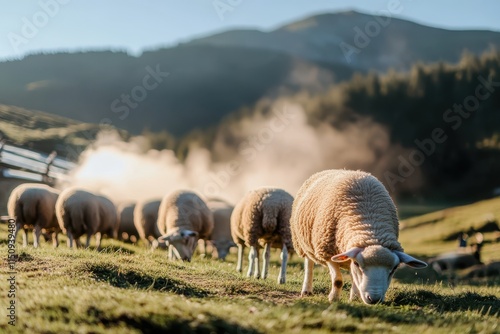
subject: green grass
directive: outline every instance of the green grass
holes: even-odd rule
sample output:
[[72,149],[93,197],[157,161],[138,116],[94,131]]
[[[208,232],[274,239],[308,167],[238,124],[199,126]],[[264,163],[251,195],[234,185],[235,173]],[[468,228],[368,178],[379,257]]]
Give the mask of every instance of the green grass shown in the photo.
[[[154,333],[162,332],[183,333],[370,333],[500,333],[500,283],[498,279],[467,284],[438,280],[431,270],[414,271],[406,268],[399,270],[387,294],[385,304],[369,306],[359,301],[348,302],[350,283],[347,274],[342,299],[339,303],[329,304],[327,296],[331,284],[326,270],[318,266],[315,270],[314,295],[301,299],[299,295],[303,277],[302,260],[296,256],[291,259],[287,274],[287,284],[279,286],[275,281],[279,270],[278,253],[273,253],[270,277],[266,280],[249,279],[235,271],[236,254],[230,254],[226,263],[196,256],[191,263],[168,261],[164,251],[150,252],[141,247],[105,239],[103,251],[87,250],[68,250],[65,244],[54,250],[47,242],[39,249],[17,247],[19,260],[16,264],[17,296],[17,322],[15,327],[7,325],[6,310],[8,303],[6,279],[1,280],[0,307],[3,311],[0,318],[0,332],[25,333]],[[441,241],[442,237],[469,225],[483,211],[500,214],[498,199],[470,207],[447,210],[444,218],[434,223],[425,223],[444,214],[428,215],[406,221],[401,237],[407,251],[431,257],[437,249],[450,250],[456,246],[454,241]],[[0,252],[7,254],[6,225],[0,225]],[[492,259],[500,250],[496,244],[485,245]],[[432,225],[432,232],[438,232],[435,238],[425,231]]]

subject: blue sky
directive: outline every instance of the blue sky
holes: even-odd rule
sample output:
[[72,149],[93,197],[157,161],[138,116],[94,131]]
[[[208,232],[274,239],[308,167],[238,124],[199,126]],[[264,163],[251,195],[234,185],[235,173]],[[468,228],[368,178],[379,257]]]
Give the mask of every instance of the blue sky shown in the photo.
[[[202,35],[238,27],[256,28],[263,30],[269,30],[291,21],[317,13],[341,11],[354,9],[371,14],[388,9],[392,2],[400,3],[401,12],[396,16],[423,24],[450,29],[483,29],[500,31],[500,21],[497,16],[500,11],[500,1],[492,0],[477,1],[445,0],[373,0],[369,1],[327,0],[69,0],[38,0],[34,1],[0,0],[0,59],[18,58],[27,53],[58,50],[102,49],[117,49],[126,50],[133,54],[140,54],[141,50],[171,45]],[[228,4],[228,9],[223,15],[219,15],[213,4],[218,2]]]

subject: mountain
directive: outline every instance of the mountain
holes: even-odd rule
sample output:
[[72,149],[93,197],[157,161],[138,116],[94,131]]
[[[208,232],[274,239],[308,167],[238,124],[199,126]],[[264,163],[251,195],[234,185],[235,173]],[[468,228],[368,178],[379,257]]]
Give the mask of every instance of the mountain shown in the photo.
[[21,60],[0,63],[0,103],[45,111],[86,122],[99,123],[110,123],[133,133],[140,133],[146,128],[156,131],[167,130],[176,135],[181,135],[195,128],[216,124],[222,117],[244,105],[251,105],[263,97],[275,95],[284,90],[315,89],[352,76],[352,71],[348,66],[315,63],[275,51],[206,45],[188,45],[146,52],[136,58],[120,52],[107,52],[61,53],[29,56]]
[[[479,54],[490,46],[500,46],[500,33],[488,31],[452,31],[428,27],[399,19],[379,17],[353,12],[318,15],[294,22],[268,32],[253,30],[237,30],[224,32],[172,47],[144,52],[140,57],[134,57],[122,52],[101,51],[97,52],[63,53],[30,55],[20,60],[0,62],[0,104],[19,106],[23,108],[41,110],[84,122],[110,124],[134,134],[145,131],[167,131],[176,136],[182,136],[191,131],[217,125],[225,116],[241,108],[250,107],[263,98],[302,91],[322,92],[333,84],[349,79],[355,71],[384,71],[390,68],[407,70],[416,61],[429,62],[439,61],[456,62],[465,49]],[[363,38],[359,30],[375,29],[365,37],[365,46],[355,42],[355,38]],[[340,46],[356,49],[347,62]]]
[[344,12],[318,15],[299,20],[267,32],[255,30],[232,30],[193,40],[191,45],[241,46],[254,49],[281,51],[305,59],[335,64],[345,64],[359,70],[375,70],[384,71],[390,68],[407,71],[415,62],[435,62],[440,61],[457,62],[465,49],[478,55],[492,46],[500,48],[500,32],[472,30],[456,31],[435,28],[396,18],[365,14],[354,11]]

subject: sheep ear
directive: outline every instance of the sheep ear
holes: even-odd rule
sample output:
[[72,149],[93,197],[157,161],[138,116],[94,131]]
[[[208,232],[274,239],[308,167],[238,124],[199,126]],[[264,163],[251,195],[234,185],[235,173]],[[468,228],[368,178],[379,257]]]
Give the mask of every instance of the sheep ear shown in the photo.
[[417,269],[421,269],[427,267],[427,263],[426,263],[415,258],[403,252],[398,251],[394,251],[394,252],[399,258],[402,263],[404,263],[410,267]]
[[365,248],[361,248],[357,247],[355,248],[353,248],[343,253],[335,255],[330,259],[334,262],[344,262],[354,258]]

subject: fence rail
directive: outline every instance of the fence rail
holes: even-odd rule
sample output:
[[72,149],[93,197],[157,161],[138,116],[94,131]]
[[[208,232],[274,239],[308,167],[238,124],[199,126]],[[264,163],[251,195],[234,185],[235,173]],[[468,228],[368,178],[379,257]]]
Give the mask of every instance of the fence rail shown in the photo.
[[22,179],[32,181],[36,181],[49,184],[54,184],[58,181],[63,181],[68,178],[68,174],[72,169],[76,167],[76,164],[63,158],[58,158],[55,150],[50,154],[38,152],[6,143],[6,140],[0,140],[0,177]]

